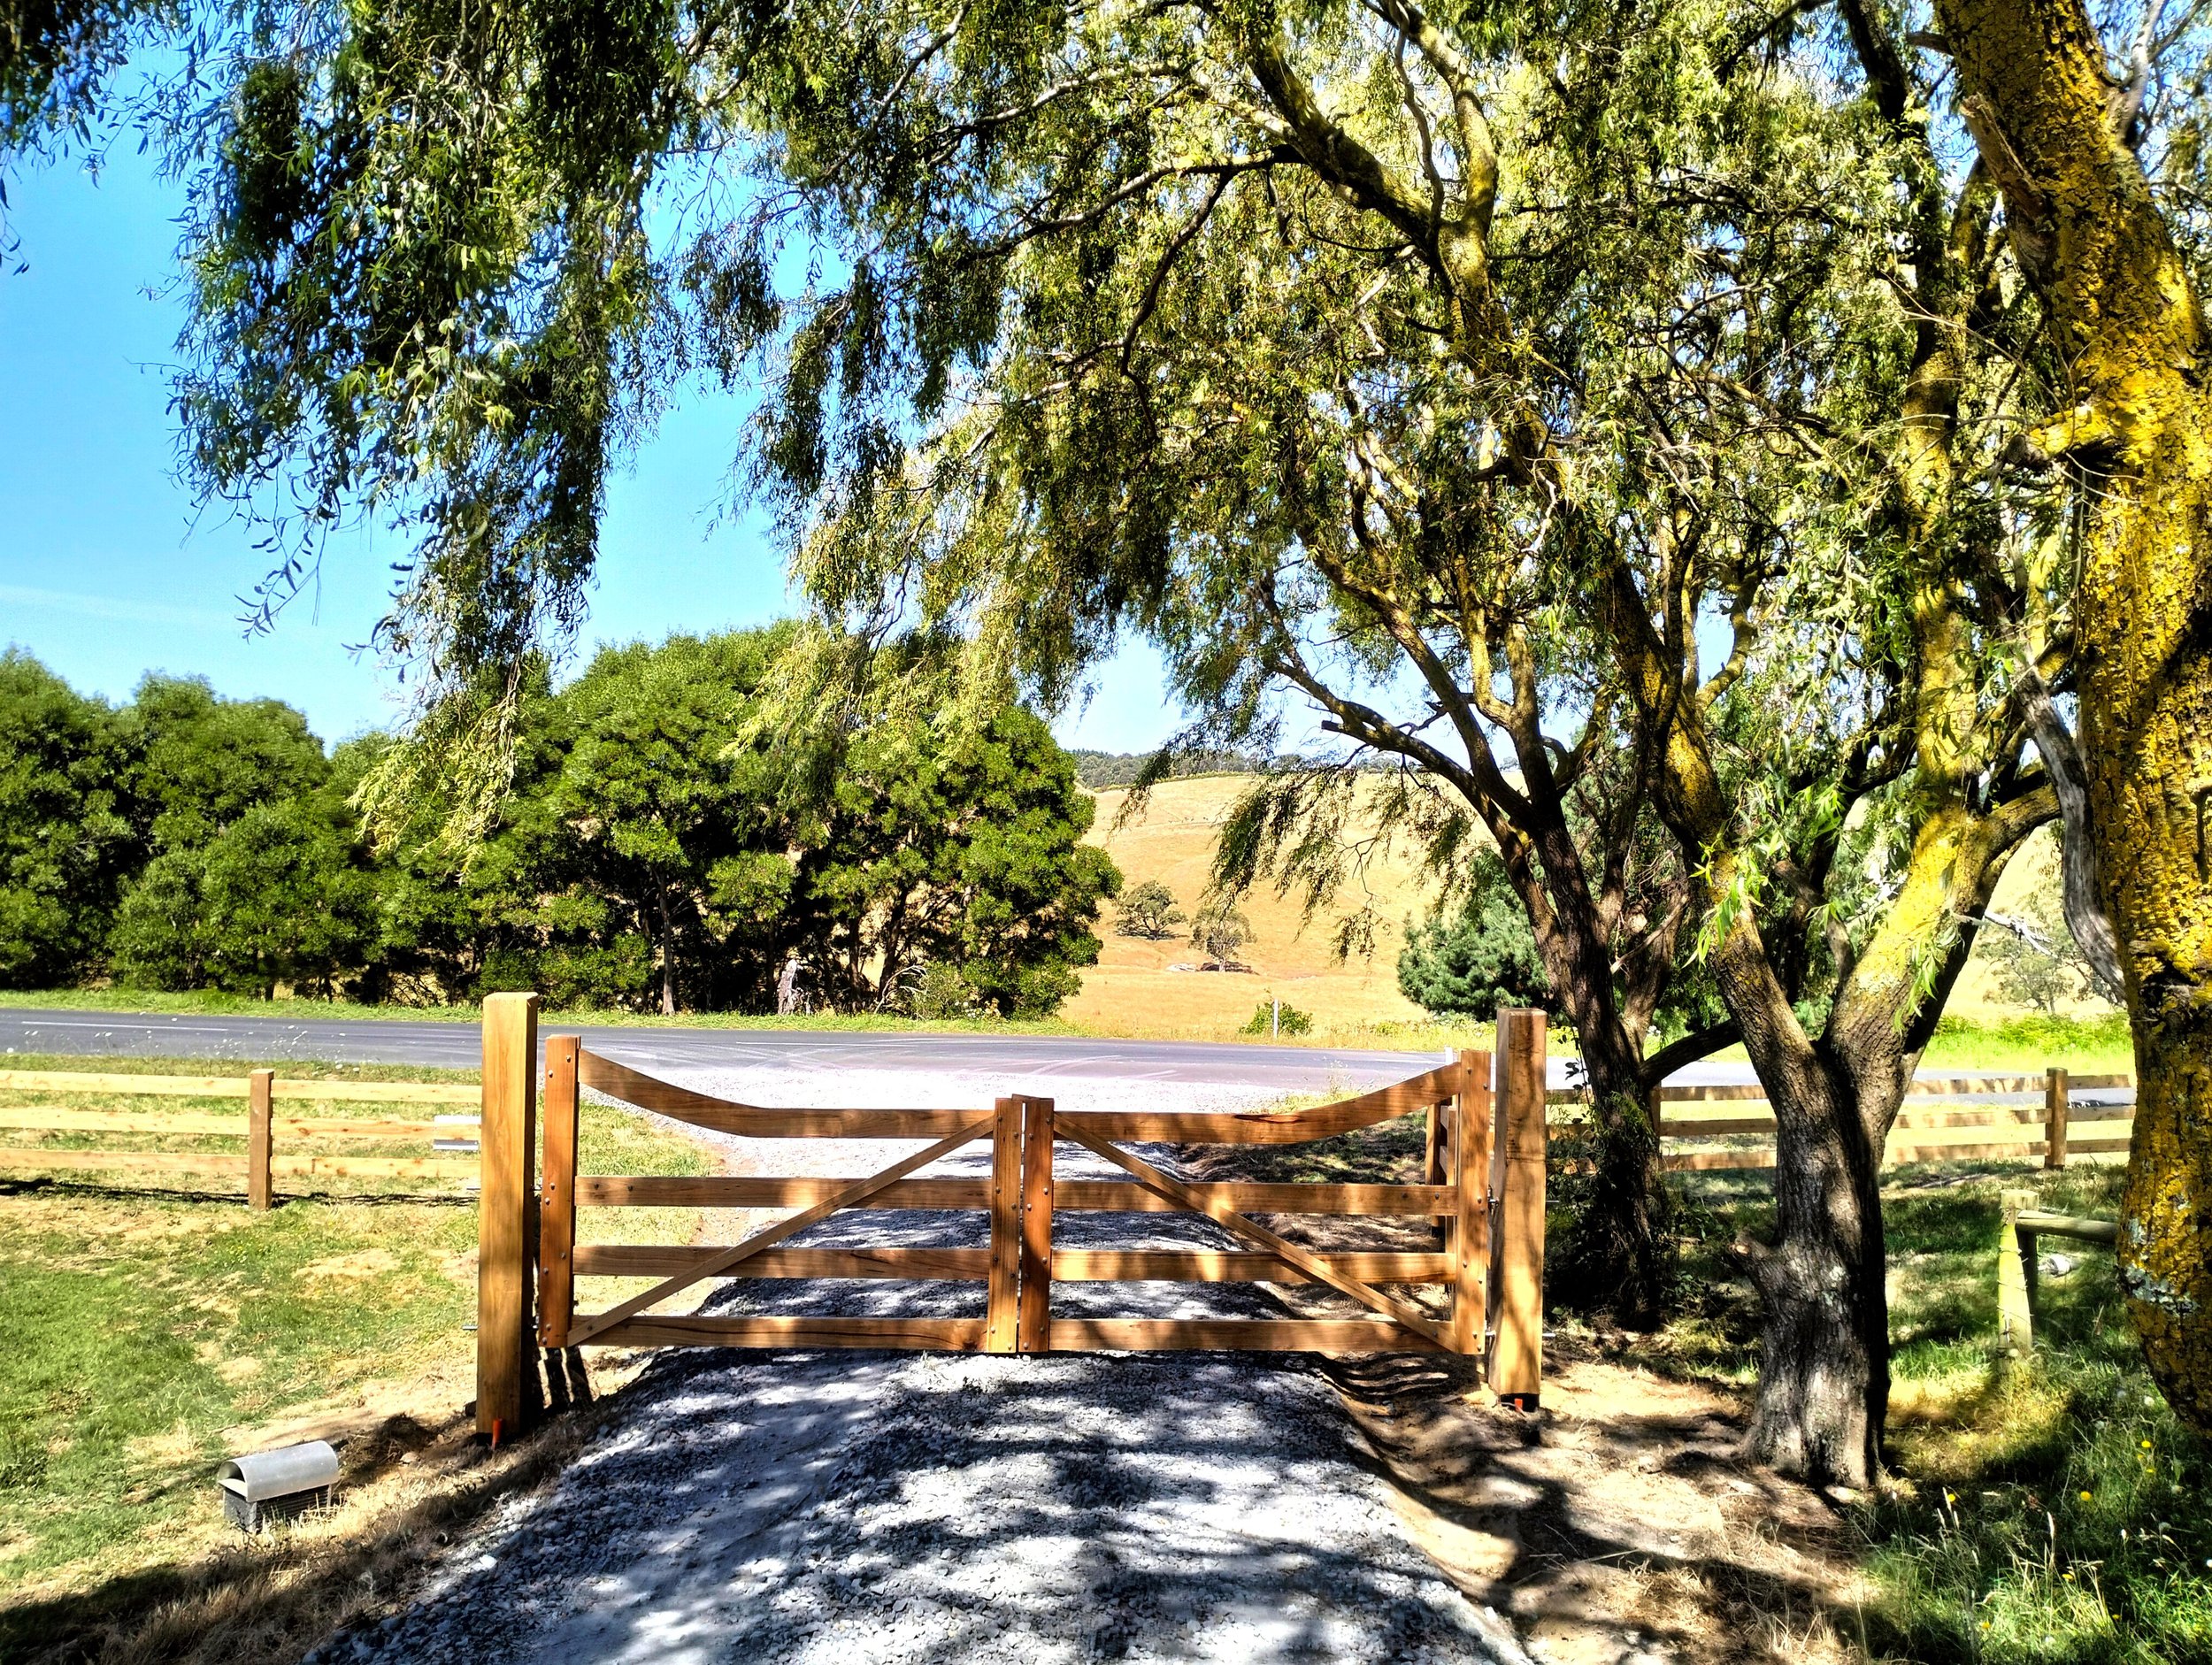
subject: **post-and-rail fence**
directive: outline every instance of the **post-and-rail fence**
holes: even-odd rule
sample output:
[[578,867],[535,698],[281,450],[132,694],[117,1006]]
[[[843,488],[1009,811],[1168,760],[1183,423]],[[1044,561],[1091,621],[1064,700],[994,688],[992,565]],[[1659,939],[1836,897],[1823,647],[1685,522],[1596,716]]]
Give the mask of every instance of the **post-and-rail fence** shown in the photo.
[[[2134,1078],[2127,1074],[2075,1074],[2055,1066],[2039,1074],[1998,1071],[1926,1072],[1915,1077],[1889,1137],[1883,1165],[1949,1161],[2024,1160],[2040,1157],[2046,1168],[2063,1168],[2072,1157],[2124,1157],[2131,1146]],[[1774,1166],[1775,1117],[1763,1088],[1755,1084],[1666,1086],[1656,1093],[1663,1163],[1669,1170],[1763,1170]],[[1551,1090],[1548,1100],[1566,1112],[1554,1123],[1554,1136],[1571,1131],[1588,1094],[1579,1088]]]
[[[495,996],[486,1003],[476,1421],[486,1434],[520,1425],[531,1401],[540,1351],[589,1346],[893,1348],[1013,1354],[1089,1350],[1425,1351],[1481,1356],[1490,1386],[1508,1401],[1532,1407],[1540,1390],[1542,1255],[1546,1167],[1545,1022],[1540,1011],[1502,1012],[1497,1055],[1472,1051],[1405,1081],[1333,1103],[1291,1111],[1059,1110],[1050,1098],[1013,1094],[986,1109],[774,1109],[733,1103],[641,1073],[557,1034],[546,1040],[541,1140],[532,1061],[538,1055],[534,996]],[[698,1127],[753,1138],[930,1140],[921,1149],[865,1177],[595,1176],[576,1171],[580,1090],[584,1087]],[[1417,1112],[1427,1116],[1422,1184],[1187,1182],[1125,1147],[1133,1143],[1283,1146],[1323,1139]],[[649,1310],[709,1278],[961,1279],[987,1286],[980,1317],[657,1314]],[[1193,1318],[1054,1316],[1054,1283],[1142,1281],[1325,1284],[1368,1309],[1363,1317]],[[578,1243],[578,1209],[649,1206],[795,1210],[733,1245],[707,1247]],[[979,1210],[988,1214],[987,1247],[791,1247],[786,1241],[841,1210]],[[1052,1223],[1065,1210],[1133,1214],[1187,1211],[1210,1219],[1241,1246],[1232,1251],[1056,1247]],[[1253,1217],[1256,1214],[1423,1217],[1440,1227],[1436,1250],[1307,1250]],[[653,1285],[598,1311],[578,1310],[578,1278],[656,1277]],[[988,1175],[930,1178],[919,1171],[966,1145],[989,1143]],[[1055,1156],[1071,1146],[1121,1170],[1114,1179],[1058,1176]],[[1389,1289],[1441,1285],[1448,1297],[1440,1316]]]
[[[280,1180],[442,1179],[474,1183],[480,1090],[471,1085],[281,1078],[266,1069],[234,1076],[184,1076],[0,1070],[0,1093],[244,1100],[239,1111],[137,1112],[39,1104],[0,1106],[0,1138],[124,1134],[199,1143],[216,1139],[244,1140],[246,1150],[107,1148],[12,1142],[0,1148],[0,1172],[134,1173],[245,1178],[247,1204],[257,1212],[273,1207]],[[289,1115],[292,1104],[349,1103],[420,1105],[433,1113],[423,1119]],[[353,1155],[301,1148],[326,1139],[388,1145],[427,1140],[434,1154],[422,1156]]]

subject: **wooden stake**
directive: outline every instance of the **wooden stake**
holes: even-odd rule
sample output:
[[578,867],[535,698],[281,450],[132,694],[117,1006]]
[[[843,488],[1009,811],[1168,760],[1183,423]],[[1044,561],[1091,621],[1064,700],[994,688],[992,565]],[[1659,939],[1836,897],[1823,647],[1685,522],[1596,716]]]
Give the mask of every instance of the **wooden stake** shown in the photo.
[[2032,1189],[2008,1189],[2001,1193],[2001,1222],[1998,1248],[1998,1345],[2000,1352],[2026,1357],[2033,1351],[2032,1299],[2036,1244],[2034,1232],[2020,1228],[2019,1217],[2036,1209],[2037,1195]]
[[543,1169],[539,1198],[538,1298],[540,1345],[555,1349],[565,1347],[574,1309],[575,1181],[580,1111],[578,1081],[579,1036],[553,1036],[547,1040],[544,1104]]
[[538,996],[531,994],[495,994],[483,1002],[476,1428],[488,1436],[496,1423],[511,1431],[522,1424],[526,1365],[534,1365],[529,1256]]
[[1055,1102],[1051,1099],[1025,1097],[1021,1100],[1023,1113],[1020,1278],[1017,1349],[1025,1353],[1048,1351],[1049,1342],[1054,1190]]
[[1497,1201],[1490,1242],[1495,1320],[1489,1360],[1489,1385],[1500,1399],[1525,1410],[1537,1408],[1541,1377],[1547,1137],[1546,1017],[1540,1009],[1506,1009],[1498,1015],[1498,1044],[1501,1058],[1490,1188]]
[[267,1211],[273,1207],[273,1070],[260,1069],[249,1073],[248,1182],[248,1201],[250,1210]]
[[1018,1334],[1018,1298],[1021,1250],[1022,1155],[1022,1103],[1017,1097],[995,1100],[991,1160],[989,1229],[990,1266],[987,1287],[985,1352],[1003,1354],[1017,1351]]
[[2067,1147],[2070,1109],[2070,1082],[2068,1070],[2053,1066],[2046,1073],[2046,1141],[2045,1165],[2047,1169],[2062,1169],[2067,1164]]
[[1453,1160],[1456,1201],[1455,1228],[1449,1239],[1453,1288],[1448,1343],[1461,1354],[1475,1354],[1483,1338],[1486,1268],[1489,1256],[1488,1185],[1492,1169],[1493,1095],[1491,1084],[1493,1059],[1488,1052],[1465,1051],[1460,1055],[1461,1086],[1450,1123],[1455,1133]]

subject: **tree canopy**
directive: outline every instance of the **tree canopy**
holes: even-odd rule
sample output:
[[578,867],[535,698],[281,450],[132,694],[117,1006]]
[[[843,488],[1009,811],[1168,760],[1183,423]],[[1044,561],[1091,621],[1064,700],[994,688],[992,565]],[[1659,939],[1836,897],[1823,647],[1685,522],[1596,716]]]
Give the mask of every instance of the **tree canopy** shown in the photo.
[[[1065,696],[1127,630],[1157,642],[1198,746],[1275,751],[1288,711],[1317,712],[1348,755],[1279,769],[1233,820],[1210,912],[1267,879],[1326,898],[1370,848],[1349,830],[1373,806],[1452,882],[1492,848],[1590,1069],[1617,1311],[1648,1322],[1667,1281],[1652,1086],[1686,1058],[1740,1040],[1778,1109],[1777,1232],[1757,1266],[1768,1311],[1757,1446],[1793,1471],[1863,1481],[1876,1462],[1888,1388],[1878,1158],[1903,1090],[2008,856],[2039,824],[2067,825],[2070,922],[2147,1010],[2198,1011],[2205,876],[2157,778],[2197,779],[2196,682],[2141,682],[2144,664],[2199,664],[2201,349],[2202,115],[2174,90],[2202,81],[2204,18],[2142,23],[2110,54],[2078,0],[2050,0],[2024,35],[1970,0],[1920,11],[1868,0],[1776,10],[1731,0],[1422,10],[1402,0],[1318,0],[1250,9],[871,0],[870,5],[450,8],[399,0],[311,29],[260,21],[207,126],[189,248],[196,307],[179,406],[202,487],[257,503],[300,562],[349,503],[411,518],[421,539],[383,640],[425,667],[434,703],[416,742],[490,780],[528,762],[531,656],[577,616],[607,472],[685,375],[765,386],[746,454],[820,612],[864,638],[959,641],[972,699]],[[1686,973],[1703,979],[1726,1016],[1655,1048],[1654,1021]],[[2144,1271],[2139,1302],[2211,1274],[2199,1231],[2182,1272]],[[2097,621],[2077,616],[2078,571],[2112,591]],[[855,869],[939,872],[910,849]],[[2131,837],[2159,858],[2121,872]]]

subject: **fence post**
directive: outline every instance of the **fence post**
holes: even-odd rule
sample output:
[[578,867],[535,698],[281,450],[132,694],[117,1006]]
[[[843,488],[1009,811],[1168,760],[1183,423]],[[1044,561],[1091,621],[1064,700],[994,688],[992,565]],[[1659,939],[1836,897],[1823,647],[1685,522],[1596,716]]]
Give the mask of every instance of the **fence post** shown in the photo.
[[1049,1351],[1055,1122],[1055,1102],[1049,1098],[1023,1098],[1021,1239],[1018,1349],[1026,1354]]
[[579,1123],[578,1067],[580,1037],[555,1035],[546,1040],[542,1175],[539,1196],[538,1302],[540,1345],[555,1350],[565,1346],[574,1311],[572,1257],[576,1216],[575,1185]]
[[1540,1009],[1502,1009],[1497,1020],[1499,1062],[1490,1188],[1494,1208],[1490,1239],[1492,1305],[1495,1313],[1489,1348],[1489,1385],[1501,1400],[1525,1410],[1536,1409],[1540,1393],[1547,1143],[1546,1114],[1546,1016]]
[[1456,1208],[1449,1245],[1453,1276],[1449,1342],[1463,1355],[1476,1354],[1483,1336],[1490,1241],[1489,1188],[1494,1121],[1491,1053],[1463,1050],[1460,1055],[1460,1082],[1450,1124],[1454,1133],[1453,1171]]
[[2033,1349],[2032,1301],[2036,1247],[2034,1233],[2020,1230],[2018,1217],[2035,1208],[2038,1199],[2034,1190],[2004,1190],[2001,1194],[2001,1220],[1998,1255],[1998,1343],[2000,1351],[2027,1356]]
[[255,1070],[249,1074],[248,1201],[250,1210],[265,1212],[273,1207],[273,1070]]
[[2046,1112],[2047,1132],[2045,1165],[2047,1169],[2062,1169],[2066,1165],[2070,1097],[2069,1072],[2065,1068],[2051,1067],[2047,1071]]
[[998,1354],[1016,1352],[1018,1339],[1018,1297],[1021,1247],[1022,1159],[1022,1101],[1016,1096],[996,1099],[990,1172],[989,1259],[985,1352]]
[[488,995],[483,1002],[476,1425],[479,1432],[496,1439],[519,1431],[525,1411],[525,1374],[534,1377],[531,1288],[532,1170],[534,1167],[537,995],[509,993]]

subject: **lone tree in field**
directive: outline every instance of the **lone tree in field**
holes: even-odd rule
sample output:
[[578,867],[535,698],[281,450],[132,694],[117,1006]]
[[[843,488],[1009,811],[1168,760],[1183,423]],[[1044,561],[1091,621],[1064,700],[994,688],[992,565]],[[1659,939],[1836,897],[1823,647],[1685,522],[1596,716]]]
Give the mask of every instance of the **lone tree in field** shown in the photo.
[[1178,905],[1174,894],[1162,880],[1148,879],[1129,889],[1119,901],[1117,930],[1119,934],[1156,940],[1165,940],[1173,934],[1173,927],[1184,922],[1187,917]]

